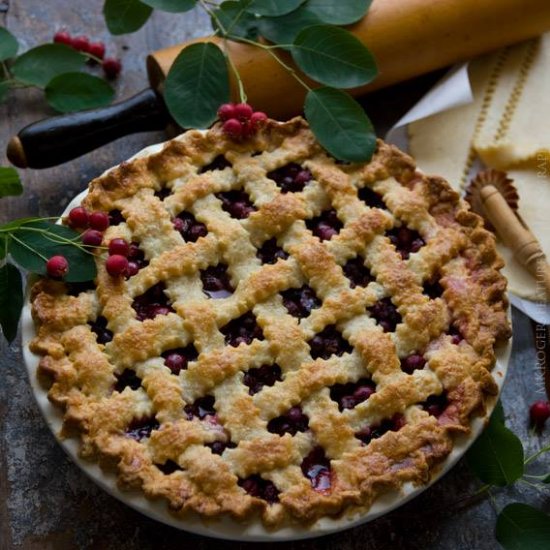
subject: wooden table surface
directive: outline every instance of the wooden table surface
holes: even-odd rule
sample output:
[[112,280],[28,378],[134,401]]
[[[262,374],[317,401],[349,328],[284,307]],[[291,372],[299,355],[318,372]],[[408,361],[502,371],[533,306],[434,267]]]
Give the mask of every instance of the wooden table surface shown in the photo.
[[[0,345],[0,526],[0,549],[150,549],[189,547],[199,549],[222,548],[252,548],[258,544],[222,542],[176,530],[144,517],[106,494],[87,478],[65,455],[48,429],[33,399],[22,359],[19,339],[9,348],[2,339]],[[461,506],[458,502],[474,493],[478,485],[463,460],[450,473],[410,503],[375,521],[353,530],[312,540],[284,544],[291,549],[338,549],[349,550],[361,548],[446,549],[499,549],[494,536],[495,510],[487,499]],[[0,23],[17,36],[24,49],[49,41],[55,31],[64,26],[73,34],[87,34],[108,44],[108,54],[121,57],[124,67],[121,77],[116,83],[117,99],[126,98],[147,86],[144,53],[209,32],[209,21],[202,13],[192,12],[178,16],[156,13],[141,32],[115,39],[107,33],[101,14],[102,2],[81,0],[0,0]],[[25,192],[21,197],[0,199],[0,223],[22,216],[55,216],[61,212],[69,200],[105,169],[122,161],[145,146],[165,139],[164,133],[148,133],[128,137],[60,167],[39,171],[21,171]],[[528,453],[536,451],[549,436],[549,428],[541,438],[530,434],[526,422],[529,403],[544,396],[543,385],[538,371],[531,322],[514,310],[514,339],[512,359],[502,398],[508,424],[522,439]],[[17,90],[0,108],[0,152],[2,165],[8,165],[4,152],[8,139],[25,125],[52,114],[38,90]],[[410,106],[438,75],[431,75],[409,84],[378,93],[364,101],[377,125],[380,134]],[[520,484],[515,488],[496,491],[496,504],[500,508],[514,499],[550,509],[548,496]],[[550,461],[547,455],[544,471],[549,471]]]

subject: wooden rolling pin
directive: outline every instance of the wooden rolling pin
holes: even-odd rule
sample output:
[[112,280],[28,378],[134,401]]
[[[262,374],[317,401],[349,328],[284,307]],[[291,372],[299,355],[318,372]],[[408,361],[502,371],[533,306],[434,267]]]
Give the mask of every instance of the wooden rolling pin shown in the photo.
[[[372,84],[352,90],[352,94],[358,95],[396,83],[460,61],[467,60],[486,52],[539,35],[550,29],[550,0],[374,0],[366,17],[349,28],[373,53],[379,69],[379,76]],[[306,91],[268,52],[247,44],[228,42],[228,51],[243,80],[249,101],[256,109],[265,111],[271,117],[284,120],[301,112]],[[152,88],[159,89],[177,55],[188,44],[183,44],[155,52],[147,58],[147,67]],[[238,99],[238,90],[233,76],[232,88],[234,101]],[[223,48],[223,40],[214,40]]]
[[[372,50],[379,68],[379,76],[371,85],[351,90],[354,95],[386,86],[541,34],[550,29],[550,0],[374,0],[366,17],[349,29]],[[122,136],[139,131],[164,128],[170,121],[162,100],[162,84],[174,60],[180,51],[195,40],[153,53],[146,59],[151,88],[126,101],[107,108],[61,116],[36,123],[23,129],[8,144],[8,159],[17,166],[39,168],[56,165],[81,155]],[[249,102],[272,117],[284,120],[302,112],[305,90],[267,51],[250,45],[228,41],[227,49],[244,82]],[[238,100],[237,86],[232,74],[232,99]],[[217,38],[198,39],[198,41],[213,40],[224,48],[224,42]],[[283,58],[291,64],[289,56],[283,52]]]
[[502,240],[513,252],[516,258],[544,287],[547,297],[550,302],[550,268],[545,255],[536,237],[523,225],[497,189],[492,185],[487,185],[480,189],[481,198],[487,217],[496,229],[498,234]]

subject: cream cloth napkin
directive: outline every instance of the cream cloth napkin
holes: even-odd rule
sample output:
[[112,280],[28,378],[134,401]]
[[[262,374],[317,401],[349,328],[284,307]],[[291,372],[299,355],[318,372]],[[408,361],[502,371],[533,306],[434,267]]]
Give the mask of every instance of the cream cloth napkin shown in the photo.
[[[473,97],[472,102],[409,124],[409,149],[422,171],[443,175],[457,190],[462,191],[480,159],[487,166],[507,171],[514,181],[520,197],[519,212],[541,244],[550,259],[550,32],[541,37],[515,46],[511,46],[472,61],[468,69]],[[499,242],[499,250],[506,262],[504,273],[509,281],[509,289],[520,297],[538,301],[545,301],[544,289],[513,257],[510,250]]]

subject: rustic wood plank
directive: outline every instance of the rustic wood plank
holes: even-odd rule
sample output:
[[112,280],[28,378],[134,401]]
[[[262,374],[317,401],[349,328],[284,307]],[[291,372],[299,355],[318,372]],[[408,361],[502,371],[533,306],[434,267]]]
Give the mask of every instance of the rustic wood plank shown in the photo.
[[[165,549],[188,545],[201,550],[220,547],[220,542],[175,530],[140,515],[103,492],[69,461],[47,428],[33,399],[22,362],[20,344],[19,340],[11,347],[0,343],[0,371],[3,376],[0,395],[0,549],[70,549],[74,548]],[[465,508],[459,502],[475,491],[477,485],[462,461],[455,469],[414,501],[374,522],[349,532],[328,536],[321,539],[287,544],[290,549],[351,549],[361,548],[448,549],[499,548],[492,533],[496,515],[486,500]],[[117,98],[127,98],[147,85],[144,63],[145,52],[206,33],[209,27],[207,18],[196,12],[180,16],[158,13],[143,31],[126,37],[112,38],[105,29],[101,15],[101,2],[50,0],[0,0],[0,22],[11,30],[27,48],[49,40],[57,28],[64,24],[74,34],[87,34],[108,44],[108,54],[121,56],[124,66],[122,77],[116,84]],[[145,146],[166,139],[162,132],[129,137],[62,166],[40,171],[22,171],[26,191],[22,197],[3,199],[0,205],[0,223],[16,217],[32,215],[56,216],[74,195],[85,187],[88,181],[110,166],[118,163]],[[525,443],[529,453],[535,451],[543,440],[527,432],[526,417],[529,402],[543,397],[529,322],[523,315],[516,313],[514,350],[509,377],[502,395],[509,424]],[[4,152],[8,139],[26,124],[52,114],[37,90],[21,90],[0,107],[0,163],[6,164]],[[380,128],[385,128],[422,94],[438,75],[432,75],[409,85],[378,93],[364,100]],[[549,508],[543,496],[520,486],[496,497],[500,506],[512,498]],[[252,544],[224,543],[224,549],[255,548]],[[546,471],[550,465],[550,457],[545,457]],[[266,544],[265,548],[275,548],[275,544]]]

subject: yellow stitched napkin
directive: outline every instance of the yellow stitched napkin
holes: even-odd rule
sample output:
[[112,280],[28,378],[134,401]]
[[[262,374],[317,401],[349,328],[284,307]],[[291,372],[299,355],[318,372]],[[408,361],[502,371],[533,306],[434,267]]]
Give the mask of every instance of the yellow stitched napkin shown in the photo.
[[[546,254],[550,257],[550,32],[543,37],[503,49],[472,61],[469,67],[469,75],[474,99],[472,103],[413,123],[408,126],[411,153],[425,172],[439,174],[447,178],[457,190],[463,190],[477,157],[490,167],[506,170],[514,181],[520,197],[519,213],[539,240]],[[507,262],[504,271],[509,281],[509,289],[520,297],[536,300],[545,300],[543,289],[536,281],[513,257],[510,250],[499,243],[499,250]]]

